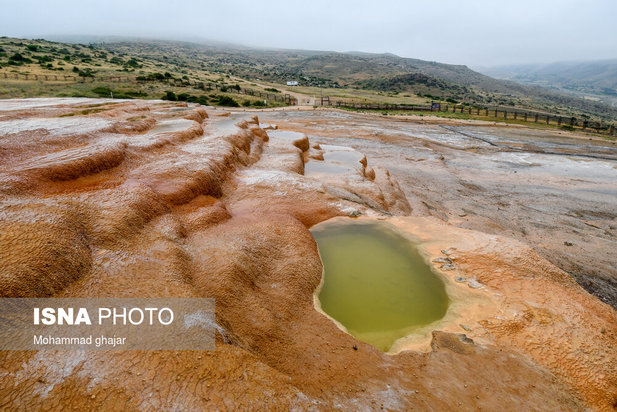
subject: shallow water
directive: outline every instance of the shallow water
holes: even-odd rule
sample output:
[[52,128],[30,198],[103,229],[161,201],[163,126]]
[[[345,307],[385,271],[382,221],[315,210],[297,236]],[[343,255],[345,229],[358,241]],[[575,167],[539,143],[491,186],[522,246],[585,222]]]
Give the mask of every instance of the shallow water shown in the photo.
[[337,175],[340,175],[357,173],[353,167],[339,163],[333,163],[322,161],[311,160],[305,164],[305,170],[304,172],[305,176]]
[[359,167],[360,165],[360,161],[364,158],[363,154],[354,150],[349,150],[347,151],[339,151],[325,152],[323,156],[325,161],[329,161],[345,163]]
[[324,267],[324,280],[319,299],[322,309],[347,328],[348,332],[358,339],[373,345],[383,351],[388,351],[396,340],[410,334],[416,329],[440,319],[445,315],[449,302],[443,283],[431,270],[417,251],[414,245],[394,231],[392,227],[382,221],[369,223],[352,221],[348,223],[328,223],[316,226],[311,231],[317,242]]
[[270,138],[279,139],[283,139],[291,141],[295,141],[303,138],[305,135],[304,133],[282,130],[269,130],[268,134]]

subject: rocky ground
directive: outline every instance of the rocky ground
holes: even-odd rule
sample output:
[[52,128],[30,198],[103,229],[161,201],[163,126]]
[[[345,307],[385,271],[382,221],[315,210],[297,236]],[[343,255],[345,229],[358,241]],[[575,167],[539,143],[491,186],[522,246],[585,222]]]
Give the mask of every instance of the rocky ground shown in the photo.
[[[214,297],[218,323],[225,332],[217,337],[217,350],[209,352],[49,352],[0,352],[0,408],[20,410],[45,409],[332,409],[449,410],[455,408],[494,410],[612,410],[617,403],[617,311],[581,288],[568,273],[609,303],[614,297],[615,264],[610,246],[615,244],[615,148],[609,144],[519,129],[422,123],[323,111],[260,112],[260,120],[250,114],[160,102],[67,99],[0,101],[0,297]],[[396,354],[386,354],[355,340],[315,308],[313,295],[322,277],[321,261],[308,227],[336,216],[386,220],[417,241],[428,261],[448,257],[451,268],[435,263],[453,303],[443,321],[401,343]]]
[[260,118],[279,124],[281,128],[305,132],[314,141],[348,145],[366,154],[374,164],[386,165],[399,184],[413,207],[412,215],[423,216],[431,215],[452,225],[516,238],[532,246],[544,257],[573,276],[584,288],[617,309],[617,259],[614,253],[617,247],[617,147],[616,142],[558,131],[484,122],[449,121],[445,119],[414,117],[403,119],[381,116],[358,115],[344,112],[301,111],[265,113]]

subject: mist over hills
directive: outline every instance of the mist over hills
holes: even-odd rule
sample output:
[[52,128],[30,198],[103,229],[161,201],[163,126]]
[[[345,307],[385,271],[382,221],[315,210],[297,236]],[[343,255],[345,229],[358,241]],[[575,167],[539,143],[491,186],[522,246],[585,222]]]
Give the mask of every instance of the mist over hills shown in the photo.
[[[591,100],[582,95],[577,96],[566,92],[576,87],[607,91],[612,87],[610,71],[617,66],[616,61],[590,73],[580,66],[572,66],[561,70],[560,85],[551,84],[546,78],[550,78],[557,68],[544,67],[527,74],[521,66],[508,72],[507,79],[497,79],[473,70],[464,65],[455,65],[398,56],[391,53],[341,52],[314,50],[299,50],[264,48],[256,48],[216,41],[197,39],[187,40],[161,40],[106,36],[48,36],[57,41],[86,44],[124,56],[176,67],[180,70],[185,68],[229,75],[252,81],[265,81],[280,84],[296,79],[302,86],[324,88],[372,90],[390,93],[405,93],[443,100],[450,100],[476,105],[517,107],[549,112],[567,116],[585,116],[614,121],[617,117],[617,107],[612,107],[599,99]],[[576,77],[576,83],[567,80]]]
[[547,64],[535,64],[500,66],[481,69],[483,73],[497,78],[515,81],[523,84],[539,86],[557,90],[579,96],[597,99],[606,103],[617,106],[617,59],[580,62],[559,62]]

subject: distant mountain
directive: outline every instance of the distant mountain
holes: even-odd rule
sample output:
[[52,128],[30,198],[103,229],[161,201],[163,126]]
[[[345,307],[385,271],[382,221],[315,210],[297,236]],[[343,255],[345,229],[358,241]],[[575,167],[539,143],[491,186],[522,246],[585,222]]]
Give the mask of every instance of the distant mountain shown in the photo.
[[482,105],[517,107],[575,116],[586,115],[614,121],[617,117],[617,109],[606,104],[562,93],[558,90],[525,85],[512,81],[496,79],[473,70],[463,65],[455,65],[402,57],[389,53],[376,54],[353,51],[346,53],[311,50],[260,49],[236,45],[222,46],[216,42],[158,41],[104,41],[97,46],[129,55],[137,54],[142,57],[190,67],[225,73],[251,80],[259,79],[282,84],[289,80],[298,80],[302,86],[367,89],[389,92],[406,92]]
[[[327,89],[338,88],[367,90],[392,95],[420,95],[424,98],[466,103],[488,107],[503,106],[543,111],[566,116],[596,118],[613,121],[617,118],[617,108],[604,103],[615,89],[614,75],[617,61],[594,63],[593,67],[573,66],[560,71],[560,76],[555,76],[556,69],[531,70],[528,66],[519,66],[509,71],[505,69],[494,75],[517,81],[497,79],[462,66],[402,57],[389,53],[375,54],[355,51],[344,53],[330,51],[257,48],[206,40],[175,41],[102,36],[54,36],[56,40],[92,45],[85,47],[108,52],[124,62],[131,61],[138,66],[140,61],[151,69],[141,68],[138,74],[146,75],[153,69],[178,73],[182,76],[192,72],[209,73],[218,76],[233,76],[253,82],[264,81],[284,85],[287,81],[296,80],[301,87],[309,87],[306,92],[315,94],[316,88]],[[9,65],[9,54],[0,50],[0,65]],[[114,63],[103,58],[98,64],[108,65]],[[134,71],[136,67],[126,67],[122,70]],[[95,65],[92,70],[103,70]],[[603,93],[601,98],[592,93]],[[536,73],[533,78],[529,73]]]
[[479,70],[486,74],[501,79],[513,80],[520,83],[554,89],[570,93],[579,96],[598,99],[617,106],[617,59],[609,60],[581,62],[565,62],[546,64],[501,66]]

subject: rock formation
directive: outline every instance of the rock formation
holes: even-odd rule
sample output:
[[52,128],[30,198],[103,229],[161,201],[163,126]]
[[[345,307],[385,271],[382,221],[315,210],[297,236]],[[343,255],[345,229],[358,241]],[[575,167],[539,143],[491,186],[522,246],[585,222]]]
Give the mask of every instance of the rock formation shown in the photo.
[[[33,99],[0,104],[0,297],[215,297],[217,322],[225,332],[217,336],[217,349],[210,352],[139,351],[79,352],[74,351],[0,352],[0,407],[18,410],[49,409],[293,409],[471,409],[542,410],[611,409],[617,401],[617,317],[614,311],[584,291],[564,273],[515,241],[449,227],[430,219],[406,218],[412,208],[390,174],[350,148],[315,146],[306,135],[262,129],[256,116],[165,102],[58,99]],[[332,217],[353,215],[388,219],[419,240],[428,257],[442,248],[456,246],[457,276],[474,276],[485,288],[476,292],[490,301],[465,332],[456,323],[444,324],[431,334],[431,348],[425,351],[406,350],[395,355],[385,354],[345,333],[314,307],[313,294],[322,276],[321,261],[308,227]],[[510,253],[496,253],[496,245],[508,244]],[[449,288],[470,288],[452,281]],[[553,291],[551,296],[538,294],[538,289]],[[464,313],[465,301],[454,306]]]

